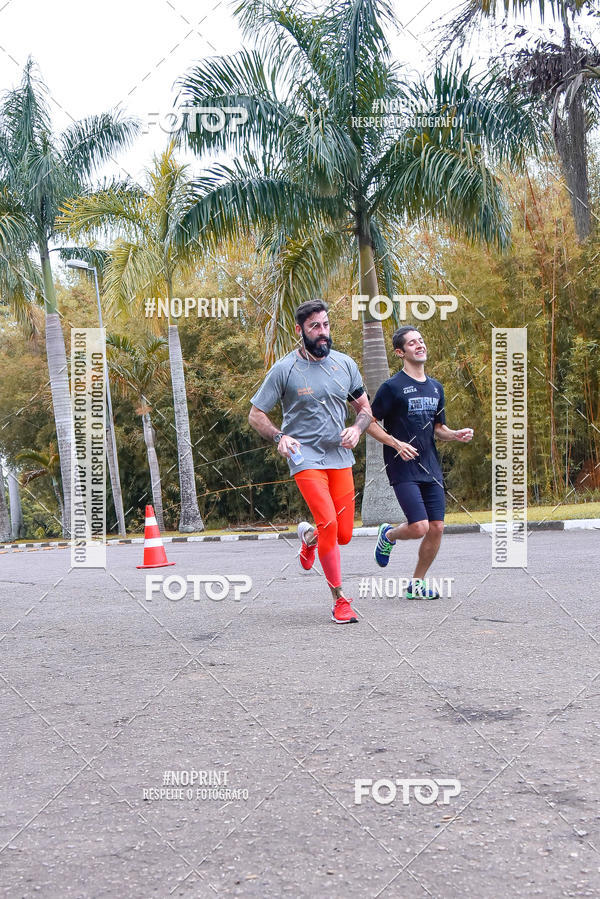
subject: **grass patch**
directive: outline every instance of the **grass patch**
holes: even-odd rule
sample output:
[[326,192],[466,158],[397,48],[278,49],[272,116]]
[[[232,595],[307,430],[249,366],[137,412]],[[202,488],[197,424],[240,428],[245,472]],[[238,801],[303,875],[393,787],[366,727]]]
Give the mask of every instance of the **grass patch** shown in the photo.
[[[600,518],[600,502],[590,502],[585,503],[533,506],[528,506],[527,521],[558,520],[569,520],[595,518]],[[457,511],[448,511],[445,519],[447,524],[477,524],[490,523],[492,519],[492,510],[469,510],[469,512]],[[229,534],[252,533],[269,533],[276,534],[275,530],[262,530],[258,532],[217,529],[208,528],[204,531],[195,535],[208,536],[220,536]],[[9,543],[29,543],[62,541],[64,538],[25,538],[15,541],[5,541]],[[175,531],[167,531],[161,535],[167,537],[195,536],[193,535],[183,535]],[[285,530],[278,531],[283,534],[296,533],[296,524],[292,524]],[[127,539],[144,537],[143,531],[139,533],[128,533]],[[362,527],[360,519],[355,521],[355,527]],[[111,534],[108,539],[117,539],[117,535]]]
[[[570,520],[592,518],[600,518],[600,502],[587,503],[534,506],[529,506],[527,512],[527,521],[558,520]],[[446,523],[451,524],[488,523],[492,521],[492,510],[479,510],[468,512],[448,512],[446,516]]]

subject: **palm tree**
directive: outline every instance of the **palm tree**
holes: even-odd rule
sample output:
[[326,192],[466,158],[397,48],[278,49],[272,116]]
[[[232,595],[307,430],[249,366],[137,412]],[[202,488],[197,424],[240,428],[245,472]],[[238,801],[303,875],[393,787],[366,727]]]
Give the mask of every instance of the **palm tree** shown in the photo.
[[173,241],[174,230],[186,208],[189,191],[186,166],[178,164],[174,156],[174,147],[171,143],[159,158],[155,158],[153,170],[148,171],[148,191],[144,192],[131,183],[115,183],[102,190],[84,195],[66,204],[61,224],[74,236],[118,233],[120,237],[109,256],[104,271],[105,295],[114,308],[130,314],[132,298],[141,306],[145,297],[159,295],[169,299],[168,340],[177,443],[181,502],[179,530],[183,532],[203,531],[204,527],[198,506],[182,353],[177,322],[170,319],[170,303],[175,279],[192,273],[198,258],[198,244],[193,244],[177,249]]
[[138,343],[125,336],[110,333],[107,337],[107,345],[115,351],[110,353],[110,368],[122,393],[133,397],[137,402],[136,412],[142,417],[143,431],[151,480],[151,488],[156,519],[160,530],[164,532],[163,506],[160,473],[155,444],[155,434],[150,414],[151,406],[147,398],[151,385],[165,382],[168,368],[167,355],[167,342],[161,337],[147,337]]
[[12,315],[26,336],[32,338],[37,337],[40,331],[40,306],[43,302],[43,288],[40,268],[28,256],[29,243],[27,219],[15,210],[7,190],[0,187],[0,305],[10,304]]
[[114,152],[130,143],[137,129],[136,123],[118,113],[93,116],[74,123],[56,137],[52,132],[47,89],[34,70],[34,62],[28,59],[20,86],[4,94],[0,107],[0,216],[4,227],[18,231],[21,250],[21,269],[12,265],[3,277],[0,265],[0,287],[7,291],[6,298],[14,303],[33,296],[37,290],[29,254],[36,254],[41,271],[42,291],[46,316],[46,347],[64,497],[63,533],[70,534],[71,500],[71,436],[72,422],[66,354],[50,260],[51,245],[56,235],[56,221],[60,207],[70,197],[80,195],[96,168],[110,158]]
[[[594,47],[591,37],[587,35],[582,46],[571,35],[576,18],[587,10],[594,17],[598,13],[584,0],[471,0],[467,0],[460,15],[448,27],[448,45],[455,39],[464,42],[472,29],[480,26],[483,19],[496,19],[499,7],[503,7],[504,15],[511,13],[515,17],[537,9],[543,21],[545,13],[549,8],[554,19],[561,22],[563,34],[562,45],[546,39],[538,39],[533,47],[529,46],[502,57],[506,84],[517,86],[523,95],[530,97],[540,104],[540,115],[549,119],[556,149],[570,196],[571,207],[578,240],[582,243],[591,233],[593,223],[590,206],[587,148],[587,137],[593,119],[598,120],[599,100],[586,82],[600,62],[600,51]],[[520,29],[520,37],[525,29]]]
[[[333,0],[322,13],[296,2],[293,9],[283,0],[249,0],[239,9],[244,33],[258,41],[258,49],[202,61],[181,82],[185,107],[243,107],[248,119],[234,129],[206,130],[186,114],[179,138],[199,154],[225,150],[239,153],[233,164],[215,165],[193,185],[197,199],[183,218],[179,241],[216,241],[244,234],[253,226],[262,230],[260,245],[270,259],[276,276],[270,307],[274,324],[271,335],[277,354],[294,345],[293,307],[304,300],[321,294],[336,264],[356,251],[360,295],[377,296],[381,280],[390,296],[401,279],[392,241],[399,225],[408,221],[443,219],[453,231],[503,247],[508,244],[510,223],[500,181],[489,166],[495,163],[519,164],[539,137],[524,103],[506,96],[492,75],[473,83],[468,69],[461,74],[456,63],[435,70],[432,85],[423,82],[410,88],[402,83],[400,67],[393,62],[383,26],[394,24],[389,0]],[[363,371],[370,396],[389,375],[382,325],[367,312],[363,316]],[[367,483],[361,511],[365,522],[384,520],[384,497],[390,497],[377,444],[367,438]],[[392,101],[405,106],[410,100],[422,113],[442,116],[447,124],[423,128],[417,119],[400,128],[383,129],[371,116]],[[392,503],[388,514],[398,514]]]
[[61,472],[60,458],[55,443],[51,442],[46,450],[27,449],[19,452],[15,457],[15,461],[33,463],[34,467],[22,472],[21,477],[21,485],[26,486],[33,481],[42,478],[50,478],[59,511],[61,525],[64,531],[65,508],[60,484]]

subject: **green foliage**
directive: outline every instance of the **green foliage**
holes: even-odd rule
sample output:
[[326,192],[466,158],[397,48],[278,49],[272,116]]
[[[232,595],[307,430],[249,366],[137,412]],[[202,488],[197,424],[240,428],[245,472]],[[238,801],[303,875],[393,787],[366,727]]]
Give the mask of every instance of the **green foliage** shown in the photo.
[[[531,180],[524,178],[511,181],[513,249],[503,256],[480,247],[466,245],[448,235],[426,232],[402,241],[407,269],[407,293],[453,293],[459,298],[459,309],[442,322],[437,316],[426,322],[413,321],[426,338],[429,355],[428,372],[445,385],[448,424],[452,427],[472,426],[476,437],[470,445],[441,445],[448,486],[457,501],[469,507],[490,505],[491,473],[491,327],[528,327],[528,448],[530,502],[557,502],[575,498],[574,483],[584,464],[595,466],[600,460],[599,348],[600,318],[597,287],[600,270],[596,257],[600,248],[597,237],[582,248],[577,245],[566,193],[557,179]],[[591,496],[592,480],[580,492],[581,497]]]
[[48,243],[56,236],[59,211],[65,201],[82,193],[94,172],[119,149],[130,144],[137,131],[137,124],[120,113],[95,115],[74,123],[59,135],[52,133],[48,91],[31,58],[26,63],[20,85],[5,93],[0,108],[0,242],[3,234],[12,233],[11,252],[8,257],[0,256],[0,294],[4,301],[13,305],[20,319],[26,318],[26,306],[45,299],[47,311],[56,311],[56,301],[53,295],[51,278],[47,278],[42,291],[41,273],[29,258],[29,253],[36,252],[47,266]]
[[[566,194],[555,178],[529,179],[513,177],[508,180],[514,248],[505,253],[466,243],[447,231],[398,229],[392,246],[396,259],[401,260],[406,293],[455,293],[460,308],[447,318],[418,322],[429,348],[428,372],[444,383],[450,427],[473,426],[476,437],[470,445],[440,444],[448,487],[458,505],[470,509],[489,505],[491,474],[491,326],[527,326],[529,354],[528,455],[530,502],[562,502],[594,496],[591,477],[576,494],[573,484],[585,464],[600,462],[600,294],[600,243],[596,240],[581,248],[577,243]],[[239,318],[191,318],[179,320],[200,508],[208,526],[295,521],[307,513],[282,458],[248,426],[249,400],[264,377],[263,347],[262,270],[251,241],[237,243],[176,287],[181,296],[246,296]],[[0,336],[0,363],[4,384],[0,396],[0,451],[17,469],[16,454],[27,446],[42,450],[54,437],[44,358],[5,317]],[[141,533],[148,490],[147,458],[138,414],[140,391],[112,392],[125,508],[129,527]],[[167,528],[176,529],[179,499],[173,410],[168,383],[155,376],[161,368],[151,363],[143,370],[143,391],[151,407],[161,471]],[[360,330],[350,316],[355,273],[349,261],[342,261],[323,296],[329,303],[334,346],[363,364]],[[40,478],[22,495],[28,536],[59,535],[58,525],[44,508],[57,512],[51,485]],[[66,325],[94,326],[96,315],[92,284],[78,281],[74,287],[57,286]],[[142,321],[130,320],[123,345],[142,347],[148,337]],[[362,440],[356,451],[355,482],[360,495],[364,481],[364,444]],[[133,385],[132,357],[119,350],[121,372]],[[391,370],[398,370],[398,360],[391,354],[392,321],[384,323]],[[122,315],[108,317],[108,330],[120,328]],[[167,353],[159,340],[156,347],[159,364]],[[109,528],[115,523],[109,498]]]
[[[233,162],[214,166],[195,181],[193,194],[170,150],[154,163],[148,195],[129,183],[85,193],[63,160],[90,174],[94,140],[101,157],[110,145],[106,119],[52,138],[44,92],[31,73],[3,109],[4,140],[0,145],[0,295],[0,452],[19,473],[34,469],[20,452],[29,447],[43,470],[42,455],[56,438],[45,358],[36,339],[28,340],[14,323],[41,297],[39,270],[25,261],[37,235],[52,236],[60,203],[72,235],[105,237],[122,227],[105,288],[116,300],[105,320],[111,337],[112,375],[123,389],[113,392],[116,437],[128,528],[141,532],[149,488],[146,452],[138,413],[146,404],[151,409],[162,481],[166,526],[175,529],[179,510],[176,439],[164,340],[148,337],[143,319],[128,314],[131,297],[164,292],[163,249],[172,251],[175,296],[246,296],[239,319],[179,319],[199,503],[207,526],[288,522],[307,513],[283,459],[247,425],[250,398],[264,378],[264,344],[280,355],[294,341],[292,309],[304,297],[320,296],[329,301],[334,346],[363,364],[360,328],[351,318],[351,295],[357,291],[353,252],[357,221],[368,221],[379,281],[389,293],[455,293],[460,308],[445,321],[412,322],[421,329],[429,348],[428,372],[445,384],[448,424],[476,430],[471,445],[440,445],[449,489],[459,507],[488,506],[491,478],[491,326],[527,326],[529,338],[528,460],[530,502],[558,502],[593,496],[593,479],[574,492],[576,477],[600,463],[600,240],[596,235],[579,247],[555,160],[549,159],[544,173],[531,178],[514,171],[525,161],[522,148],[536,145],[531,122],[489,76],[476,84],[454,65],[439,67],[430,83],[406,85],[388,54],[380,25],[389,10],[384,2],[336,0],[325,13],[306,15],[304,7],[258,1],[245,4],[244,24],[265,29],[259,50],[200,63],[186,81],[186,98],[200,104],[244,105],[251,113],[247,128],[221,132],[198,131],[190,142],[196,151],[233,150],[242,154]],[[425,110],[454,112],[458,123],[448,129],[424,128],[392,135],[376,129],[350,129],[348,116],[370,113],[372,100],[411,95]],[[60,530],[51,478],[39,476],[22,492],[27,537],[58,536]],[[72,280],[55,286],[64,327],[97,325],[93,285]],[[358,500],[364,483],[364,443],[355,450]],[[598,204],[599,158],[589,156],[593,203]],[[392,372],[399,367],[391,348],[392,321],[384,327]],[[103,266],[107,257],[95,246],[88,257]],[[208,250],[199,262],[190,233]],[[50,192],[44,209],[36,207],[45,184]],[[36,134],[34,153],[19,156]],[[115,523],[109,490],[108,528]],[[515,125],[518,147],[506,143]],[[64,205],[69,192],[81,199]]]
[[[293,9],[283,0],[250,0],[237,9],[245,34],[258,42],[258,50],[200,61],[181,82],[181,93],[188,106],[240,106],[248,112],[247,121],[234,129],[208,130],[183,124],[179,138],[200,155],[220,151],[237,154],[233,164],[215,165],[193,185],[194,200],[178,227],[178,241],[183,247],[191,238],[214,243],[258,230],[265,268],[269,353],[281,354],[293,345],[292,308],[315,295],[315,280],[323,292],[343,261],[356,252],[356,238],[376,251],[375,265],[388,290],[403,281],[394,260],[392,230],[407,220],[442,219],[457,233],[503,247],[509,242],[509,215],[496,164],[521,166],[527,152],[538,151],[542,130],[529,114],[527,104],[500,86],[494,72],[476,80],[456,62],[435,68],[433,77],[416,85],[405,84],[398,65],[393,62],[383,26],[394,18],[388,0],[334,0],[320,13],[307,3],[296,3]],[[373,121],[373,102],[414,100],[422,115],[449,119],[449,126],[384,128]]]

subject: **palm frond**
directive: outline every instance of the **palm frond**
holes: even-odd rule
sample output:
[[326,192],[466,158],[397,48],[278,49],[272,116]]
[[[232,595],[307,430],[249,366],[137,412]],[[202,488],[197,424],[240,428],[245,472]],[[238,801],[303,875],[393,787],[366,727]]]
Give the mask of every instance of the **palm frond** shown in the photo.
[[149,222],[144,214],[147,197],[138,187],[127,182],[108,183],[102,190],[83,193],[77,197],[65,200],[62,205],[62,213],[57,221],[58,228],[70,237],[93,236],[102,236],[110,240],[118,233],[125,233],[132,236],[148,233]]
[[47,476],[56,478],[60,476],[60,461],[58,452],[55,444],[51,442],[47,449],[41,450],[30,448],[22,450],[16,454],[15,459],[18,463],[28,462],[40,466],[36,469],[22,472],[21,477],[21,483],[26,484],[38,478]]
[[30,223],[16,200],[5,192],[0,191],[0,305],[6,305],[10,307],[12,314],[27,338],[35,338],[42,332],[42,315],[39,307],[42,302],[42,280],[40,268],[34,263],[29,254],[30,246]]
[[312,212],[316,219],[325,217],[335,204],[335,200],[319,200],[287,177],[263,175],[256,166],[245,168],[238,164],[231,166],[216,166],[202,178],[192,183],[194,195],[193,204],[183,217],[177,231],[177,243],[182,246],[189,242],[214,243],[234,237],[245,236],[250,229],[257,226],[266,226],[276,221],[289,230],[297,230]]
[[[4,160],[10,155],[12,165],[25,156],[29,148],[38,142],[40,135],[49,135],[51,131],[51,124],[48,106],[48,89],[42,79],[32,58],[30,56],[25,65],[21,82],[17,88],[6,92],[0,105],[0,112],[4,141]],[[10,154],[6,154],[7,146],[14,151]]]
[[25,264],[12,263],[7,257],[0,257],[0,306],[6,305],[10,307],[11,313],[24,335],[29,339],[34,339],[43,333],[43,315],[40,305],[42,298],[42,284],[41,273],[29,259]]
[[163,258],[157,245],[119,240],[111,249],[109,259],[104,272],[104,292],[111,312],[123,312],[130,316],[137,313],[145,297],[150,296],[165,295],[165,274],[163,266]]
[[63,160],[56,153],[50,136],[42,136],[38,146],[30,146],[25,157],[26,169],[22,182],[21,200],[28,209],[39,233],[49,237],[55,229],[55,224],[61,204],[66,197],[78,194],[83,189],[83,185],[76,172],[64,164]]
[[462,152],[451,147],[436,145],[426,140],[414,138],[398,144],[382,163],[381,176],[376,195],[376,208],[380,216],[388,211],[413,221],[443,219],[455,233],[463,233],[470,241],[479,239],[502,248],[507,247],[510,236],[510,218],[499,178],[485,166],[481,152],[477,147],[465,146]]
[[[382,26],[386,22],[393,25],[394,16],[391,4],[386,0],[335,0],[327,9],[328,28],[335,37],[335,42],[342,50],[341,71],[337,78],[340,91],[345,95],[346,115],[357,114],[353,100],[356,95],[369,95],[372,89],[369,84],[370,74],[375,66],[390,61],[390,48]],[[340,65],[336,59],[335,65]]]
[[267,312],[265,333],[266,361],[269,365],[274,359],[288,351],[298,342],[295,332],[295,308],[306,300],[323,297],[329,281],[349,255],[349,235],[339,231],[315,232],[307,233],[296,239],[282,239],[277,252],[270,264],[266,279],[268,286],[263,304]]
[[283,0],[251,0],[242,4],[236,12],[245,35],[252,38],[262,56],[276,60],[281,67],[282,80],[294,84],[300,84],[321,100],[327,99],[332,103],[337,93],[337,83],[334,70],[331,65],[331,56],[336,49],[326,27],[325,14],[314,9],[308,11],[299,4],[293,8]]
[[[430,81],[424,79],[410,86],[406,94],[412,101],[416,125],[405,132],[407,137],[425,133],[431,142],[457,147],[466,142],[480,145],[485,151],[487,159],[501,165],[507,164],[516,169],[521,168],[528,155],[536,154],[549,147],[549,131],[540,126],[539,117],[534,115],[531,102],[520,96],[516,88],[507,89],[500,79],[501,74],[496,68],[476,79],[472,77],[472,64],[463,68],[455,56],[448,64],[437,66]],[[441,123],[432,127],[420,125],[432,119]]]
[[[194,67],[179,83],[180,91],[178,101],[182,108],[199,109],[215,108],[220,111],[203,124],[202,115],[191,112],[185,114],[178,136],[179,140],[197,152],[225,150],[239,152],[250,145],[272,147],[277,135],[290,120],[294,113],[277,95],[277,86],[285,83],[283,65],[277,61],[269,63],[256,52],[243,49],[234,55],[206,59]],[[225,113],[226,108],[237,108],[243,110],[242,114]],[[223,127],[218,128],[220,115],[223,120]]]
[[87,264],[96,268],[100,279],[110,258],[110,254],[108,250],[93,246],[76,246],[74,247],[65,247],[57,249],[57,255],[62,261],[67,262],[75,259],[85,261]]
[[19,203],[18,199],[10,195],[8,190],[0,188],[0,253],[9,254],[12,248],[23,248],[29,245],[30,225],[26,212]]
[[311,184],[314,190],[325,195],[339,192],[346,189],[348,183],[358,186],[360,163],[359,155],[345,127],[340,127],[328,114],[326,108],[318,107],[306,111],[305,115],[297,120],[288,124],[282,134],[282,144],[288,163],[288,169],[292,178],[299,183]]
[[414,101],[414,119],[367,176],[374,188],[371,209],[380,215],[385,210],[412,220],[442,218],[457,232],[463,233],[471,240],[480,239],[500,247],[507,247],[510,233],[509,217],[499,178],[490,167],[494,164],[520,169],[529,154],[542,152],[545,137],[528,104],[511,92],[504,92],[498,87],[496,72],[474,81],[470,78],[471,68],[461,70],[456,59],[447,65],[437,67],[430,83],[423,81],[411,87],[410,92]]
[[164,338],[148,336],[136,342],[125,335],[109,333],[106,340],[109,351],[109,369],[116,381],[123,395],[133,395],[142,402],[153,386],[159,386],[166,382],[169,368],[168,343]]
[[117,152],[130,146],[140,130],[140,124],[136,119],[125,116],[121,110],[92,116],[74,123],[60,135],[61,156],[66,165],[70,166],[82,176],[89,176]]
[[531,11],[536,5],[542,23],[548,7],[555,18],[562,18],[565,14],[566,7],[579,11],[587,5],[586,0],[536,0],[500,0],[468,0],[467,6],[479,11],[485,16],[496,16],[498,12],[503,9],[504,13],[521,14]]

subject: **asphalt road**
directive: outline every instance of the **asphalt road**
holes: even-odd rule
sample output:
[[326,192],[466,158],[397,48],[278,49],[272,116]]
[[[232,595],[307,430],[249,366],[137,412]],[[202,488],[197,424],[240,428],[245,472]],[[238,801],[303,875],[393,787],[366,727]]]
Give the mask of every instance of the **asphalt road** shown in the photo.
[[[62,548],[0,557],[3,799],[0,804],[0,894],[11,897],[281,897],[490,897],[600,896],[600,639],[597,532],[537,532],[529,538],[529,571],[490,569],[490,537],[484,534],[447,535],[433,573],[452,580],[452,595],[432,603],[358,594],[360,578],[380,575],[372,560],[373,538],[358,537],[341,550],[346,587],[362,617],[358,625],[336,626],[329,619],[330,604],[321,576],[299,570],[297,540],[169,545],[166,552],[177,565],[154,573],[171,575],[248,575],[254,586],[239,600],[187,596],[175,602],[159,592],[146,601],[140,546],[109,546],[107,570],[69,570],[70,552]],[[369,792],[355,804],[355,779],[374,780],[459,780],[461,793],[423,805],[406,783],[389,804],[378,804]],[[410,576],[415,546],[395,548],[385,578]],[[390,785],[379,784],[378,796],[392,799]],[[219,780],[227,798],[211,798]]]

